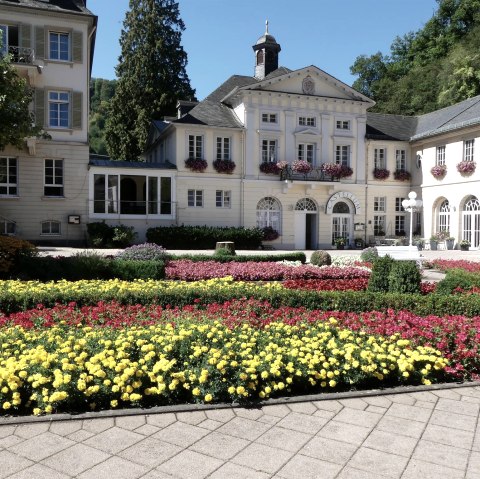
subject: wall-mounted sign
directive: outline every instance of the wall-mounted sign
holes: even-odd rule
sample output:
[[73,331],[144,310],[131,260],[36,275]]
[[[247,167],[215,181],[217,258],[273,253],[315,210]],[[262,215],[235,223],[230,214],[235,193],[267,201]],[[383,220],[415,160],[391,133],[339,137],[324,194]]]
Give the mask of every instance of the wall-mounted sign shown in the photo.
[[359,201],[353,193],[344,191],[342,191],[334,194],[330,197],[327,203],[326,208],[326,214],[332,214],[333,208],[336,202],[342,199],[346,199],[350,200],[353,204],[355,208],[355,214],[360,214],[361,206]]
[[80,224],[80,215],[69,215],[68,218],[68,224]]

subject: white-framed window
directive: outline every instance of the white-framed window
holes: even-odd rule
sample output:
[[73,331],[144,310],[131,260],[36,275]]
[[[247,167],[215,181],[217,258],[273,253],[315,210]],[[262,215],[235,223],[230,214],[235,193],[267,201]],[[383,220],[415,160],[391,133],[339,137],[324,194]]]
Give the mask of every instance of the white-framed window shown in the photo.
[[278,117],[276,113],[262,113],[261,117],[262,121],[262,123],[277,123],[278,121]]
[[55,197],[64,197],[64,163],[62,159],[44,159],[44,196]]
[[437,166],[441,166],[445,165],[445,153],[446,149],[445,145],[441,145],[443,146],[437,146],[436,149],[436,164]]
[[70,48],[70,34],[67,32],[63,32],[49,31],[49,59],[53,60],[64,61],[71,61]]
[[336,120],[336,129],[339,130],[350,130],[350,121],[348,120]]
[[0,223],[0,235],[15,235],[16,231],[16,223],[12,221],[6,220],[1,220]]
[[229,137],[217,137],[216,140],[216,159],[219,160],[231,160],[231,141]]
[[230,208],[231,206],[231,191],[220,190],[216,190],[216,207],[219,208]]
[[470,139],[472,140],[468,140],[464,141],[464,149],[463,160],[466,161],[472,162],[474,159],[474,139]]
[[350,160],[350,145],[336,145],[335,154],[335,163],[340,165],[349,166]]
[[298,120],[298,124],[301,126],[315,127],[316,125],[316,117],[306,116],[300,116]]
[[407,198],[397,197],[395,199],[395,211],[398,212],[403,212],[405,211],[402,204],[403,200],[404,200]]
[[386,197],[374,197],[374,211],[377,212],[385,212],[386,210]]
[[310,164],[314,164],[315,156],[315,144],[309,143],[299,143],[297,149],[297,159],[309,162]]
[[396,170],[405,171],[406,169],[406,150],[402,149],[398,149],[395,151],[396,165]]
[[386,169],[386,149],[384,148],[375,148],[374,151],[374,168],[377,169]]
[[261,146],[261,159],[263,163],[268,162],[277,163],[277,140],[263,139]]
[[441,203],[441,204],[438,211],[438,231],[449,231],[450,229],[450,207],[449,202],[450,201],[446,200]]
[[188,135],[188,146],[189,158],[203,159],[203,135]]
[[269,226],[275,230],[280,233],[281,231],[281,205],[279,201],[275,198],[271,197],[265,197],[260,200],[257,205],[257,227],[262,228]]
[[202,190],[189,189],[188,192],[188,206],[191,207],[203,207],[204,202],[203,199],[204,194]]
[[385,235],[385,231],[386,219],[385,215],[375,215],[374,218],[374,235],[378,235],[382,236]]
[[0,196],[18,196],[18,174],[17,159],[10,157],[0,157]]
[[406,234],[405,231],[405,216],[401,215],[396,215],[395,218],[395,235],[399,236],[403,236]]
[[62,235],[61,234],[61,223],[58,221],[48,220],[50,221],[45,221],[41,223],[41,235],[56,236]]
[[69,128],[70,124],[70,93],[65,91],[48,91],[48,126],[54,128]]

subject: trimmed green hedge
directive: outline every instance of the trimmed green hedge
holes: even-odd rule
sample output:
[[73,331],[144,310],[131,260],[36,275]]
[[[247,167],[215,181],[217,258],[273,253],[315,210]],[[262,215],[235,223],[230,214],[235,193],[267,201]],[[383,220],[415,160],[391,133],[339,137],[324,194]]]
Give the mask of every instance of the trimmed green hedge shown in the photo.
[[168,255],[168,258],[172,260],[187,259],[195,262],[210,261],[215,261],[224,263],[227,262],[247,262],[251,261],[256,262],[267,262],[290,261],[299,261],[304,265],[306,262],[306,255],[302,252],[295,252],[293,253],[280,253],[273,255],[264,255],[260,254],[254,255],[224,255],[226,256],[214,255],[216,256],[201,254],[196,254]]

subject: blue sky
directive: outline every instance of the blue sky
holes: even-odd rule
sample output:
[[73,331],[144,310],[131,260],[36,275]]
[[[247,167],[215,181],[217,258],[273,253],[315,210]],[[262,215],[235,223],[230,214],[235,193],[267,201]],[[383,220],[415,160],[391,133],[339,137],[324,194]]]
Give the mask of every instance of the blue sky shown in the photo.
[[[179,0],[181,17],[186,27],[182,37],[182,44],[188,55],[187,72],[198,99],[202,99],[232,74],[253,75],[254,59],[252,46],[265,31],[265,20],[269,19],[269,31],[281,45],[280,64],[294,70],[313,64],[351,86],[355,78],[348,71],[358,55],[369,55],[379,51],[387,54],[394,38],[410,31],[417,31],[431,18],[437,7],[437,0],[198,0]],[[88,0],[88,8],[99,17],[93,71],[93,77],[113,79],[120,51],[119,42],[120,32],[129,0]]]

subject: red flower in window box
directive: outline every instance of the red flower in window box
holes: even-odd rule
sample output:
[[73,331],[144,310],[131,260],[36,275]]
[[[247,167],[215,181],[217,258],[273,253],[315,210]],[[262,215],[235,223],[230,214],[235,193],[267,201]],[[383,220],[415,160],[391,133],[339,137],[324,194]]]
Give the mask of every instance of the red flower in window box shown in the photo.
[[262,162],[259,167],[261,172],[267,174],[277,174],[281,171],[280,170],[275,162]]
[[307,174],[311,171],[312,167],[310,163],[304,160],[295,160],[292,165],[292,170],[297,173]]
[[199,172],[203,172],[207,167],[208,165],[207,161],[203,159],[193,158],[188,158],[185,162],[185,166],[193,171]]
[[218,173],[220,173],[231,174],[234,170],[236,166],[236,164],[231,160],[216,160],[213,162],[213,166]]
[[342,178],[344,178],[349,177],[353,175],[353,169],[350,167],[346,165],[341,165],[339,177]]
[[411,178],[411,173],[405,170],[396,170],[394,173],[394,179],[400,181],[409,181]]
[[446,175],[447,169],[446,165],[437,165],[433,167],[432,166],[431,173],[435,178],[440,179],[444,177]]
[[373,175],[375,179],[383,180],[387,179],[390,175],[390,171],[386,169],[380,168],[375,168],[373,171]]
[[457,171],[463,175],[468,175],[472,174],[475,170],[476,168],[476,163],[472,161],[462,161],[456,165],[457,169]]

